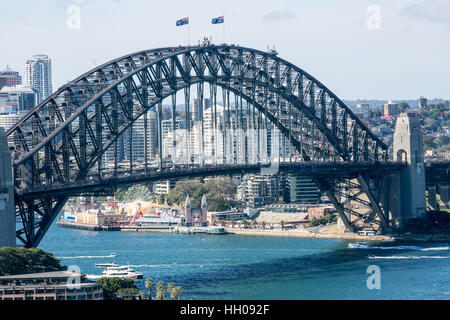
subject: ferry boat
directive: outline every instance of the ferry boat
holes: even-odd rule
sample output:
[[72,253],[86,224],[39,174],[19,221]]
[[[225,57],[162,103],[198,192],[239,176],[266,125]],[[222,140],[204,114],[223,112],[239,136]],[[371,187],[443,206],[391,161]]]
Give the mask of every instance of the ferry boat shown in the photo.
[[111,278],[132,279],[141,279],[143,278],[143,274],[132,269],[127,265],[128,266],[114,266],[106,267],[106,269],[102,272],[102,276],[101,277]]
[[115,267],[119,267],[119,265],[117,263],[113,262],[111,263],[96,263],[95,266],[97,268],[102,268]]

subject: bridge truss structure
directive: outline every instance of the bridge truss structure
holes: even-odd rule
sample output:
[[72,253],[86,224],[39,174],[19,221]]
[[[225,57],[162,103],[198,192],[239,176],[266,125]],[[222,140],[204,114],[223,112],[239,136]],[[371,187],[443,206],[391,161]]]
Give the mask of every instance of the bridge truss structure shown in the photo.
[[[274,51],[268,52],[232,45],[216,45],[207,44],[191,47],[171,47],[142,51],[119,58],[99,66],[61,87],[6,132],[12,153],[15,190],[16,215],[23,223],[15,234],[25,247],[36,247],[69,197],[74,186],[89,180],[104,181],[105,175],[114,177],[116,186],[135,175],[167,170],[178,172],[194,167],[226,166],[271,164],[268,168],[280,170],[278,163],[328,163],[356,165],[362,163],[375,165],[388,162],[388,147],[333,93],[324,85],[302,69],[282,59]],[[378,171],[363,170],[358,175],[351,169],[349,175],[310,175],[318,186],[330,199],[347,228],[353,232],[368,226],[382,230],[391,228],[390,218],[381,205],[381,177]],[[142,158],[136,158],[136,142],[143,136]],[[59,190],[53,193],[38,192],[51,188]],[[171,136],[164,137],[165,130],[171,132]],[[162,101],[170,101],[166,108]],[[122,159],[127,159],[125,168]],[[228,174],[223,169],[220,174]]]

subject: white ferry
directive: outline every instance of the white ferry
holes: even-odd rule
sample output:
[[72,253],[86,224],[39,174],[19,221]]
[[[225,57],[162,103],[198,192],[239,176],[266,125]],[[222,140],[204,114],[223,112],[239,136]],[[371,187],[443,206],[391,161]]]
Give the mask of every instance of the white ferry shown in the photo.
[[119,266],[117,263],[113,262],[111,263],[97,263],[96,262],[95,267],[100,268],[116,267],[120,267]]
[[101,275],[86,275],[86,279],[93,281],[97,280],[101,278],[109,278],[132,279],[143,279],[143,274],[132,269],[128,265],[124,266],[117,265],[116,263],[104,263],[102,264],[96,264],[96,267],[105,268]]
[[133,279],[141,279],[143,278],[143,274],[132,269],[128,266],[112,266],[110,267],[106,267],[106,269],[102,272],[102,276],[100,277],[112,278]]

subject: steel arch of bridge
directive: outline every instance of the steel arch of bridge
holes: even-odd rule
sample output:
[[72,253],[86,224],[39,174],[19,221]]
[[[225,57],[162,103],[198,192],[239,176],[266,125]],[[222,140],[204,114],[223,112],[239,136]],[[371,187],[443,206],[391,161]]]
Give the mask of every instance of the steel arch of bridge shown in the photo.
[[[341,100],[319,81],[303,70],[271,53],[232,45],[190,47],[173,47],[142,51],[113,60],[86,73],[62,87],[31,111],[6,133],[13,152],[13,163],[16,193],[15,199],[17,212],[23,223],[23,227],[15,233],[27,248],[37,245],[66,201],[68,196],[61,196],[30,199],[21,196],[24,190],[57,183],[68,185],[84,179],[97,165],[100,172],[101,156],[110,148],[116,148],[116,141],[140,118],[152,109],[161,108],[163,99],[171,97],[176,104],[176,93],[184,90],[187,103],[189,107],[189,88],[196,84],[209,83],[214,97],[219,86],[226,92],[232,92],[252,105],[281,131],[301,156],[302,161],[375,162],[387,161],[387,146],[361,122]],[[374,200],[364,177],[360,177],[356,182],[327,179],[320,179],[316,181],[319,186],[330,198],[348,228],[355,229],[355,224],[348,216],[355,215],[357,219],[387,226],[386,218],[378,206],[378,201]],[[369,208],[368,214],[360,214],[348,208],[346,199],[358,200],[363,193],[368,200],[362,200]],[[346,193],[338,193],[336,185],[346,183]],[[40,221],[33,220],[36,213],[41,217]],[[348,190],[356,190],[350,195]]]

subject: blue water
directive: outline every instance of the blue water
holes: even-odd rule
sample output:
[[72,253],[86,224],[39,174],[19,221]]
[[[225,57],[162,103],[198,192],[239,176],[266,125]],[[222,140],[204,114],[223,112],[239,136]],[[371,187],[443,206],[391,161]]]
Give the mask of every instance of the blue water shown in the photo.
[[[88,274],[99,274],[102,270],[94,267],[95,263],[114,262],[133,265],[135,270],[144,273],[144,278],[151,277],[155,281],[173,282],[184,287],[183,299],[450,299],[450,251],[447,243],[381,243],[369,242],[369,248],[352,249],[347,246],[352,241],[329,239],[316,239],[230,235],[181,235],[165,233],[137,232],[92,232],[60,228],[53,224],[39,247],[60,257],[63,265],[78,265],[82,272]],[[381,289],[368,289],[366,283],[369,276],[366,269],[372,265],[379,266],[381,273]],[[144,280],[137,280],[138,286],[145,292]],[[117,254],[115,258],[110,257],[112,253]]]

